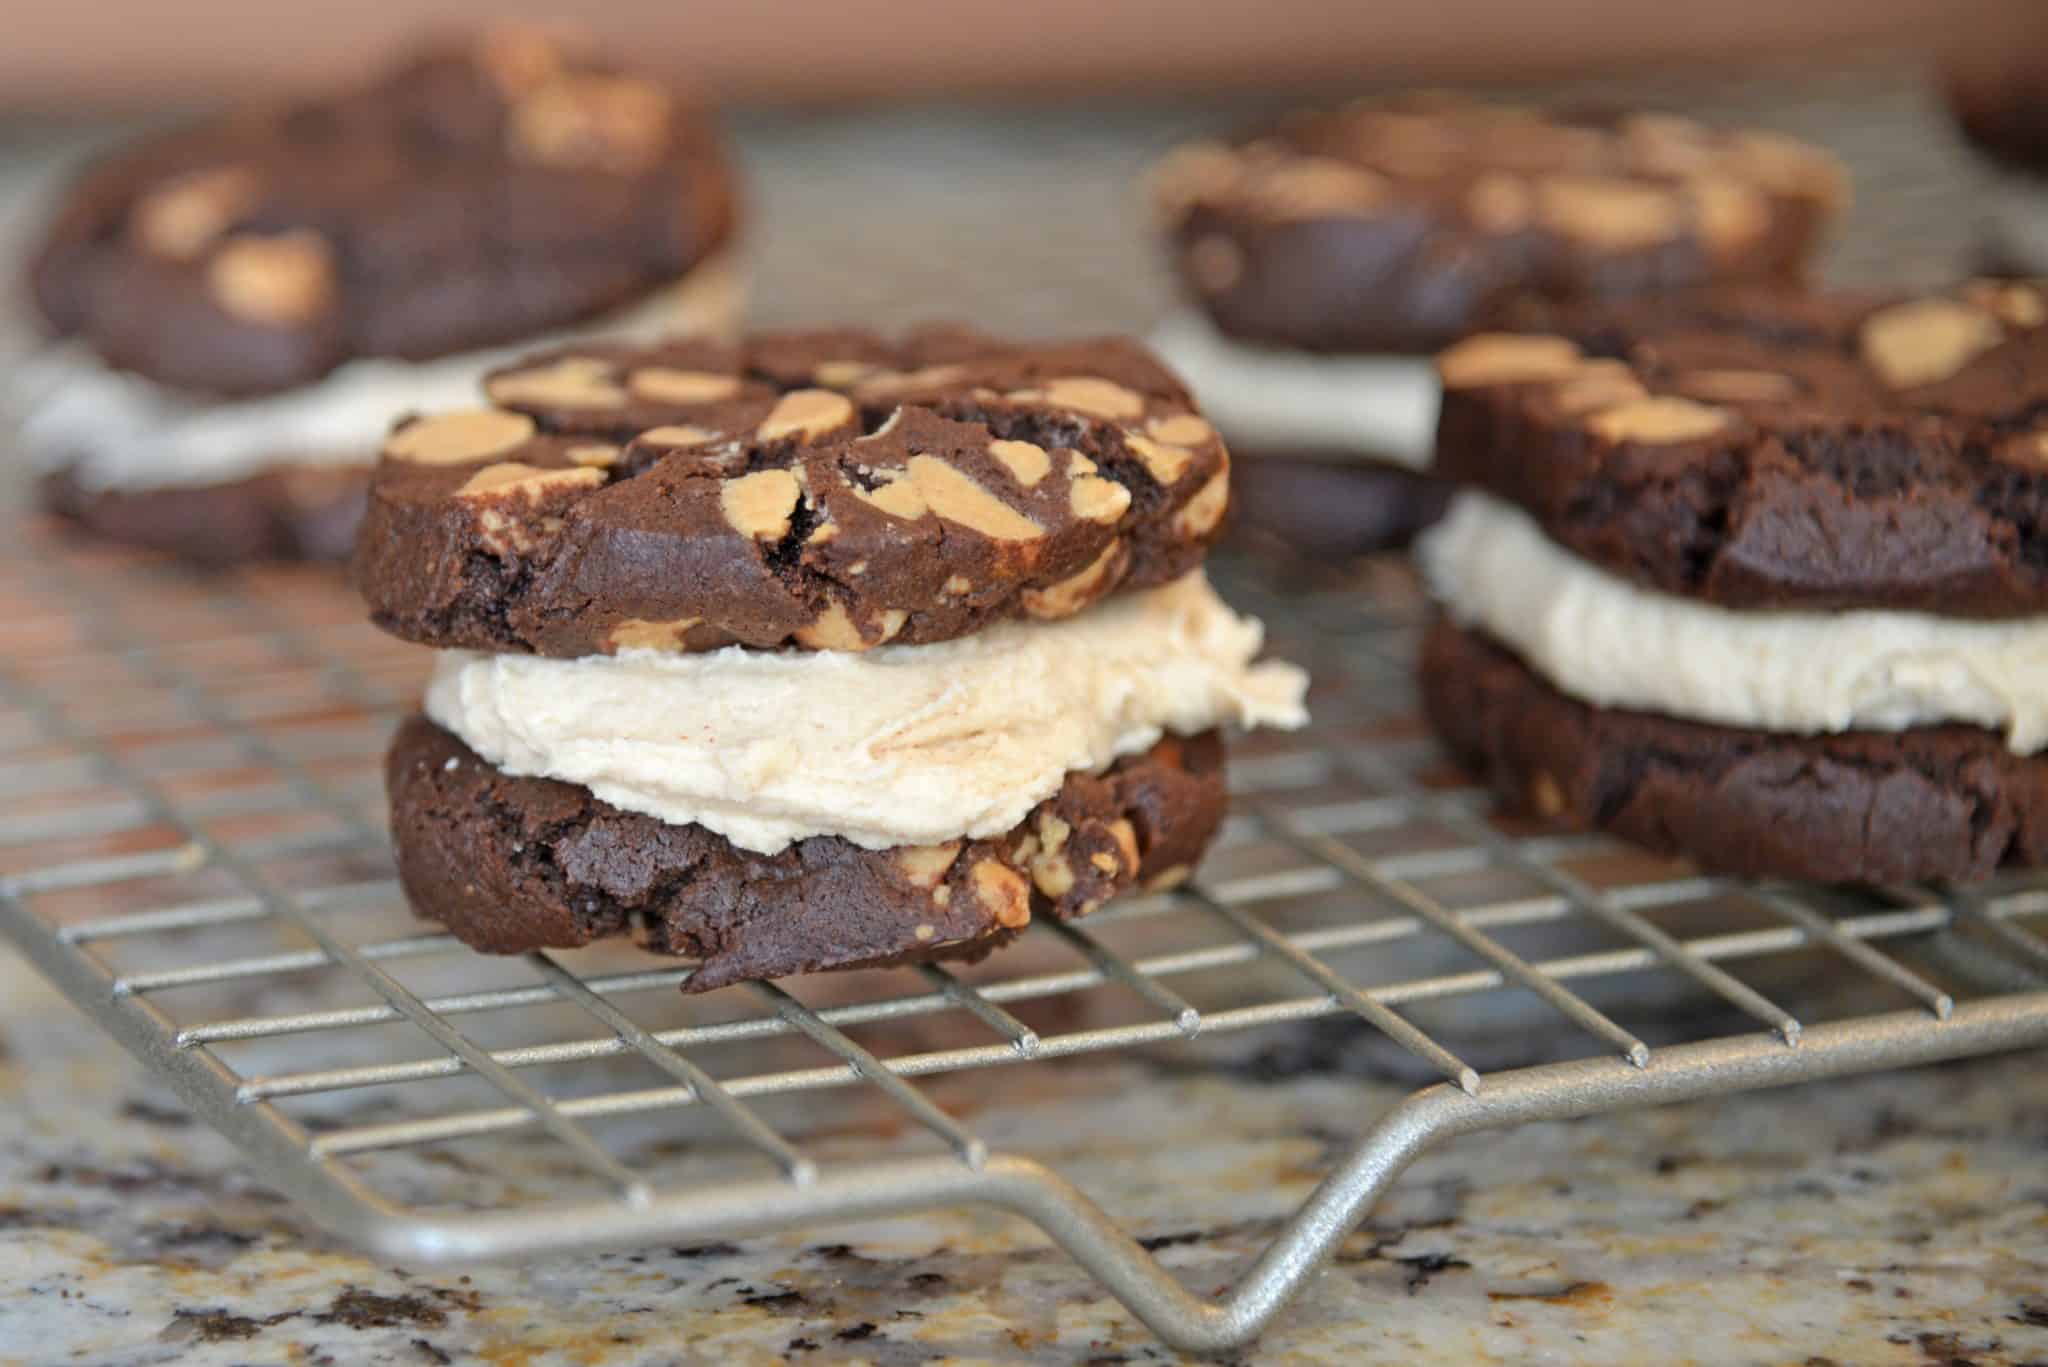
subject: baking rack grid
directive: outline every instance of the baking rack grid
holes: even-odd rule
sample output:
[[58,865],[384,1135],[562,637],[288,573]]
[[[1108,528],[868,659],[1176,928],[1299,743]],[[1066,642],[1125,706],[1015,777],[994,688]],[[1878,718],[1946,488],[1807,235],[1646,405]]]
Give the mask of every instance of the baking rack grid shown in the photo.
[[[487,960],[404,916],[381,827],[381,741],[415,697],[424,655],[369,630],[350,594],[317,571],[270,570],[206,577],[24,524],[0,555],[0,925],[45,975],[241,1147],[252,1169],[335,1231],[386,1257],[427,1263],[718,1237],[978,1202],[1033,1220],[1172,1346],[1217,1349],[1251,1339],[1418,1152],[1455,1134],[2048,1043],[2048,940],[2048,880],[2012,878],[1966,896],[1908,887],[1859,893],[1727,883],[1593,839],[1514,825],[1446,768],[1414,721],[1406,674],[1421,610],[1403,573],[1385,566],[1336,590],[1290,591],[1263,572],[1229,575],[1232,594],[1269,618],[1276,647],[1312,666],[1318,722],[1306,735],[1249,738],[1232,764],[1237,806],[1216,852],[1190,887],[1117,903],[1081,925],[1036,925],[1019,945],[979,966],[876,972],[681,996],[687,966],[619,950]],[[1347,1017],[1422,1085],[1383,1115],[1362,1117],[1360,1137],[1225,1296],[1211,1303],[1188,1292],[1093,1199],[1029,1155],[991,1150],[937,1088],[967,1071],[1109,1050],[1198,1051],[1253,1029],[1287,1032],[1320,1017]],[[384,1183],[378,1155],[508,1143],[550,1144],[588,1182],[466,1207]],[[934,1142],[869,1157],[817,1139],[806,1101],[848,1088]],[[605,1126],[623,1118],[750,1157],[723,1180],[678,1182]]]

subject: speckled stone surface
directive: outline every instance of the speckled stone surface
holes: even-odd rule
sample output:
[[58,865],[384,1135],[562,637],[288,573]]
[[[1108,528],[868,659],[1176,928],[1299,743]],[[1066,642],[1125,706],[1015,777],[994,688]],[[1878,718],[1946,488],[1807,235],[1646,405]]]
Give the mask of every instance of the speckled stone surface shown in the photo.
[[[2038,1053],[1463,1140],[1420,1160],[1242,1362],[1997,1364],[2048,1362],[2048,1070]],[[526,1364],[1055,1362],[1148,1364],[1174,1358],[1035,1229],[973,1210],[723,1243],[463,1268],[392,1267],[350,1252],[244,1174],[235,1154],[12,956],[0,949],[0,1362]],[[757,298],[764,323],[860,318],[889,324],[943,309],[1022,332],[1146,326],[1168,303],[1130,179],[1158,150],[1191,130],[1243,116],[1181,108],[1047,114],[947,111],[741,120],[759,203]],[[993,1145],[1045,1159],[1105,1204],[1196,1292],[1215,1295],[1243,1269],[1361,1127],[1414,1084],[1340,1021],[1183,1050],[938,1079],[928,1090]],[[1838,278],[1932,280],[1967,256],[1973,177],[1910,70],[1879,66],[1678,91],[1674,102],[1818,135],[1851,160],[1864,204],[1830,263]],[[377,1170],[389,1188],[488,1201],[566,1181],[559,1156],[512,1145],[385,1156]],[[886,1110],[849,1092],[809,1099],[815,1157],[918,1144]],[[69,130],[20,128],[0,144],[0,222],[16,225],[54,158],[83,140]]]
[[[2016,1057],[1465,1140],[1421,1160],[1242,1362],[2013,1364],[2048,1360],[2048,1103],[2039,1056]],[[30,1363],[387,1363],[1160,1362],[1174,1358],[1030,1227],[977,1211],[725,1243],[462,1269],[383,1267],[307,1230],[292,1208],[239,1173],[236,1156],[13,962],[0,975],[7,1054],[0,1078],[0,1359]],[[1255,1254],[1358,1123],[1398,1093],[1383,1081],[1311,1071],[1251,1083],[1238,1068],[1165,1070],[1110,1061],[1062,1069],[1060,1088],[946,1090],[990,1141],[1043,1155],[1112,1203],[1191,1289],[1218,1290]],[[475,1196],[549,1176],[513,1162],[453,1176]],[[417,1180],[442,1187],[452,1175],[436,1168]]]

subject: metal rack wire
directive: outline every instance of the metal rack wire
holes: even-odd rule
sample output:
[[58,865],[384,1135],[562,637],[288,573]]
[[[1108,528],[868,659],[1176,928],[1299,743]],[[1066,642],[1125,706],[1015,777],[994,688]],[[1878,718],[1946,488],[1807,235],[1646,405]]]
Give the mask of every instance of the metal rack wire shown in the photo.
[[[421,654],[377,635],[342,588],[313,571],[201,577],[20,527],[0,564],[0,926],[50,979],[242,1148],[255,1171],[337,1232],[394,1259],[441,1262],[732,1235],[966,1203],[999,1206],[1037,1223],[1171,1345],[1220,1348],[1252,1338],[1419,1151],[1454,1134],[2048,1043],[2048,943],[2026,922],[2048,915],[2048,880],[2013,879],[1970,894],[1733,885],[1593,839],[1510,825],[1444,767],[1411,717],[1406,677],[1417,606],[1398,574],[1334,592],[1283,594],[1253,577],[1233,586],[1317,676],[1317,726],[1305,736],[1255,738],[1232,765],[1239,808],[1199,880],[1173,893],[1125,900],[1079,925],[1036,925],[1021,944],[981,966],[882,972],[681,997],[689,966],[615,951],[488,961],[405,918],[382,833],[379,758],[387,730],[412,704]],[[1230,1291],[1213,1304],[1186,1291],[1090,1197],[1029,1155],[994,1151],[918,1081],[1108,1050],[1202,1050],[1223,1037],[1348,1016],[1426,1084],[1376,1118]],[[595,1183],[589,1191],[465,1209],[381,1182],[378,1154],[519,1142],[553,1145]],[[821,1159],[798,1114],[772,1107],[835,1089],[877,1098],[934,1141],[929,1152]],[[723,1145],[754,1164],[729,1181],[681,1184],[604,1126],[633,1117]],[[1960,967],[1984,961],[2006,975],[1989,987]]]

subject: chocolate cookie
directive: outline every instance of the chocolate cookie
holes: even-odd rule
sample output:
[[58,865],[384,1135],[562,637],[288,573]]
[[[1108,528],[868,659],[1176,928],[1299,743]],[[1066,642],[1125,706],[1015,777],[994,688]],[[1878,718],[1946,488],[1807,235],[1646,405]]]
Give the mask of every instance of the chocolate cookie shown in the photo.
[[2048,610],[2048,295],[2037,285],[1986,281],[1921,298],[1713,294],[1577,315],[1564,334],[1481,334],[1439,357],[1444,392],[1435,470],[1523,506],[1556,542],[1641,585],[1734,608],[1893,608],[1982,617],[2019,616]]
[[80,337],[106,362],[171,386],[223,395],[265,394],[311,382],[356,356],[421,358],[508,342],[614,309],[683,274],[727,239],[735,216],[732,179],[704,116],[681,94],[524,32],[502,32],[468,49],[429,52],[364,87],[325,98],[247,109],[125,151],[88,172],[72,189],[32,263],[32,292],[52,332]]
[[735,346],[686,341],[641,348],[588,346],[538,356],[487,380],[494,407],[413,420],[393,432],[375,476],[354,570],[378,625],[433,646],[579,656],[639,645],[694,652],[728,645],[844,650],[954,639],[999,618],[1065,618],[1120,587],[1162,585],[1198,565],[1228,506],[1228,454],[1177,382],[1142,349],[1121,339],[1021,347],[948,327],[893,342],[858,330],[764,335]]
[[1232,540],[1256,547],[1278,548],[1313,562],[1342,562],[1405,545],[1442,515],[1454,489],[1448,482],[1390,464],[1332,460],[1322,453],[1270,452],[1247,453],[1235,452],[1239,472],[1233,487]]
[[1484,774],[1507,805],[1583,829],[1605,830],[1657,850],[1685,854],[1707,870],[1734,874],[1874,883],[1982,879],[2002,867],[2048,864],[2048,759],[2014,755],[1995,732],[1959,725],[1814,736],[1776,734],[1591,706],[1561,694],[1515,657],[1483,637],[1439,620],[1425,638],[1420,668],[1422,699],[1434,727],[1461,759]]
[[1414,95],[1290,117],[1268,131],[1232,144],[1204,143],[1181,148],[1158,170],[1156,197],[1184,284],[1222,331],[1241,338],[1319,351],[1429,352],[1488,322],[1515,296],[1613,299],[1715,281],[1796,277],[1846,196],[1844,172],[1830,155],[1784,136],[1756,131],[1719,132],[1670,115],[1545,113],[1436,95]]
[[86,489],[69,470],[55,470],[41,479],[42,504],[54,514],[99,536],[170,554],[201,565],[226,565],[261,559],[346,560],[351,550],[366,500],[369,472],[363,467],[320,465],[279,465],[228,483],[132,491]]
[[632,932],[650,950],[702,960],[686,992],[794,973],[983,954],[1014,936],[1034,916],[1083,917],[1123,888],[1175,882],[1186,874],[1221,821],[1225,799],[1220,744],[1213,732],[1187,740],[1169,738],[1097,776],[1076,774],[1008,836],[875,852],[834,837],[807,838],[772,856],[748,853],[700,826],[669,824],[610,806],[577,785],[504,775],[432,721],[416,717],[401,727],[386,764],[401,879],[414,908],[477,949],[500,954],[579,945]]

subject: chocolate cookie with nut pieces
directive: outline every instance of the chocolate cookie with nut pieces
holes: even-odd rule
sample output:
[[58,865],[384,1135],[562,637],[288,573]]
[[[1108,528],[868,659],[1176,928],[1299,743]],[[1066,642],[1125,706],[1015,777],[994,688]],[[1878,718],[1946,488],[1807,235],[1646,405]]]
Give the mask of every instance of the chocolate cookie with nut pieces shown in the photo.
[[367,85],[336,96],[249,109],[125,150],[89,172],[72,188],[31,265],[32,293],[53,333],[80,338],[107,362],[168,386],[236,397],[307,384],[357,356],[419,358],[504,344],[612,310],[682,276],[728,239],[734,220],[733,182],[706,117],[682,95],[526,30],[503,30],[475,45],[430,52]]
[[693,340],[646,347],[583,347],[537,356],[486,381],[493,407],[413,419],[393,431],[375,475],[354,571],[379,626],[428,645],[573,657],[641,647],[697,652],[727,646],[847,651],[954,639],[1002,618],[1066,618],[1119,588],[1161,585],[1193,569],[1219,531],[1229,500],[1229,456],[1177,381],[1141,348],[1121,339],[1041,345],[1009,345],[960,328],[932,328],[895,342],[860,330],[759,335],[735,346]]
[[1830,154],[1788,137],[1756,130],[1718,131],[1672,115],[1551,112],[1484,104],[1445,94],[1417,94],[1298,114],[1251,138],[1181,147],[1155,173],[1154,193],[1184,284],[1221,330],[1242,339],[1316,351],[1428,353],[1489,322],[1505,304],[1523,295],[1576,299],[1629,297],[1712,282],[1795,278],[1847,196],[1845,173]]
[[1885,608],[1995,618],[2048,611],[2048,292],[2035,283],[1985,281],[1914,299],[1713,293],[1646,306],[1578,313],[1553,333],[1481,334],[1450,348],[1438,360],[1444,389],[1435,470],[1521,505],[1555,541],[1611,571],[1655,589],[1734,608]]
[[1098,775],[1073,774],[1013,832],[993,838],[875,852],[834,837],[807,838],[774,855],[751,854],[698,825],[674,825],[613,807],[573,784],[505,775],[430,720],[415,717],[402,727],[387,758],[387,774],[402,882],[414,908],[478,950],[500,954],[581,945],[631,932],[648,949],[700,960],[684,990],[705,991],[734,982],[908,961],[979,956],[1005,943],[1038,915],[1084,917],[1118,892],[1135,885],[1168,886],[1184,878],[1220,823],[1225,804],[1221,746],[1215,733],[1165,740]]

